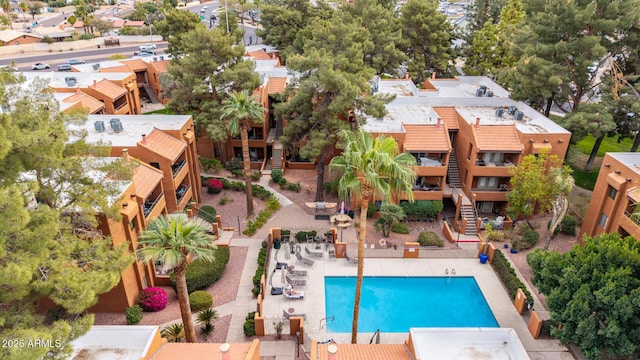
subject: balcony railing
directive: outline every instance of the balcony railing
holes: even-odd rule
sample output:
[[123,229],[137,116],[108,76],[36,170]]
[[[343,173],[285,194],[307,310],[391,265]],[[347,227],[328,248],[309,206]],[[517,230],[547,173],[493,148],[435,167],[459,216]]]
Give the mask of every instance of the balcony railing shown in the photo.
[[485,162],[485,161],[481,159],[477,159],[479,160],[476,160],[476,166],[491,166],[498,167],[515,166],[515,164],[509,161],[503,162]]
[[627,217],[637,225],[639,225],[640,227],[640,216],[635,215],[632,213],[628,211],[625,211],[625,216]]
[[171,166],[172,170],[173,177],[175,178],[180,171],[184,166],[186,164],[186,160],[182,160],[177,163]]
[[178,204],[181,200],[189,190],[190,186],[186,184],[182,184],[176,191],[176,196]]
[[156,198],[155,200],[149,201],[145,201],[143,204],[143,209],[145,218],[151,213],[157,204],[163,196],[163,195],[162,191]]
[[475,191],[488,191],[505,192],[509,190],[509,188],[508,184],[502,184],[496,187],[479,187],[473,188],[470,190]]

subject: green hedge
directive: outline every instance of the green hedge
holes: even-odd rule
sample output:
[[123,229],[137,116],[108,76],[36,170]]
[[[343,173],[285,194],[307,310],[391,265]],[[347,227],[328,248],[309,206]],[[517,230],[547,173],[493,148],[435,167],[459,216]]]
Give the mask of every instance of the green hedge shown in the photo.
[[244,324],[243,329],[245,336],[250,337],[255,335],[255,322],[254,318],[255,312],[249,312],[245,320],[246,320]]
[[407,216],[407,220],[412,221],[423,221],[428,219],[426,218],[432,218],[437,217],[439,213],[443,210],[443,202],[434,200],[419,200],[412,202],[404,202],[400,204],[404,211]]
[[267,252],[267,243],[263,242],[257,258],[258,267],[256,271],[252,280],[254,286],[252,289],[252,294],[257,296],[260,292],[260,281],[261,277],[264,273],[264,269],[266,256]]
[[125,309],[125,315],[127,322],[127,324],[132,325],[138,324],[141,320],[143,317],[143,310],[141,306],[137,304],[132,306]]
[[204,205],[198,209],[197,216],[202,219],[210,223],[215,223],[216,221],[216,217],[217,213],[216,210],[213,206],[208,205]]
[[421,232],[418,237],[417,242],[422,246],[431,246],[444,247],[444,242],[439,236],[437,233],[430,231],[426,232]]
[[192,312],[197,312],[209,308],[213,305],[213,299],[212,295],[205,291],[193,291],[189,296],[190,307]]
[[315,237],[317,235],[317,231],[315,230],[311,230],[313,231],[300,231],[296,233],[295,237],[297,242],[306,242],[307,240],[307,236]]
[[279,183],[280,179],[283,177],[283,173],[281,169],[273,169],[271,173],[271,179],[272,179],[274,183]]
[[[204,261],[201,259],[196,259],[187,266],[186,277],[188,292],[190,293],[198,290],[202,290],[207,288],[221,278],[224,271],[229,260],[230,253],[228,247],[219,247],[215,250],[215,261],[212,263]],[[176,289],[174,273],[170,274],[170,280],[174,289]]]
[[518,277],[508,261],[501,251],[495,251],[492,266],[494,270],[498,275],[504,285],[507,289],[509,295],[512,300],[516,298],[517,288],[521,288],[527,299],[528,304],[532,307],[534,303],[534,299],[523,283]]

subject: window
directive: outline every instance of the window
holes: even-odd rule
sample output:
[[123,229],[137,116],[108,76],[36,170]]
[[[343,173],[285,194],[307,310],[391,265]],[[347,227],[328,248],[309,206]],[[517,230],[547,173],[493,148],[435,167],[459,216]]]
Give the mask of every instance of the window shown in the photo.
[[478,186],[478,188],[496,188],[497,186],[498,178],[496,177],[479,177]]
[[615,198],[617,194],[617,189],[616,189],[609,185],[608,188],[608,195],[610,198],[615,200]]
[[467,155],[468,160],[472,159],[471,158],[472,153],[473,149],[473,145],[471,142],[469,145],[468,157]]
[[606,214],[602,213],[600,217],[599,223],[600,227],[605,228],[608,218],[608,216]]

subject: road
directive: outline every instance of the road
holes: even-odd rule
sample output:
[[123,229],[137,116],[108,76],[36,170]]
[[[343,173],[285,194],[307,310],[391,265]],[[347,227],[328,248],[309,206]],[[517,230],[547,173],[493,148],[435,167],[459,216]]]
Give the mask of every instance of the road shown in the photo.
[[[72,52],[56,53],[46,53],[35,55],[24,55],[16,59],[16,65],[20,71],[30,71],[33,64],[37,62],[42,62],[51,65],[52,68],[68,59],[82,59],[88,62],[97,62],[107,60],[111,55],[118,54],[122,54],[129,57],[133,56],[133,52],[139,50],[138,45],[128,45],[109,47],[98,49],[77,50]],[[156,54],[161,55],[167,47],[167,43],[156,43]],[[1,59],[0,65],[9,65],[14,60],[10,59]]]

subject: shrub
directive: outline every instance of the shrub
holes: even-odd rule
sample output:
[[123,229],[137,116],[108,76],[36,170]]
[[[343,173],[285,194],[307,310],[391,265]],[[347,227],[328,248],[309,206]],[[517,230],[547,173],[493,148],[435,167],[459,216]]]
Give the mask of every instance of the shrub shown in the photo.
[[219,201],[220,206],[221,205],[224,205],[229,202],[231,202],[234,200],[229,199],[226,194],[223,194]]
[[212,321],[218,320],[218,315],[217,311],[210,308],[208,308],[199,312],[197,318],[197,323],[204,325],[201,327],[201,331],[204,335],[208,335],[214,331],[214,327]]
[[136,304],[136,305],[129,307],[127,307],[125,311],[125,315],[127,322],[127,324],[132,325],[138,324],[141,320],[143,316],[143,310],[141,306]]
[[154,312],[162,310],[166,307],[167,301],[167,295],[165,290],[161,288],[155,287],[149,287],[144,289],[140,295],[139,302],[140,305],[144,311]]
[[287,180],[283,177],[278,181],[278,185],[279,184],[281,188],[285,186],[286,186],[287,182]]
[[89,40],[94,38],[96,37],[92,34],[83,34],[79,36],[79,40]]
[[212,170],[213,173],[217,174],[223,167],[222,163],[218,160],[215,158],[210,158],[202,156],[199,156],[199,160],[202,167],[204,171],[207,171]]
[[[196,259],[187,266],[186,277],[188,292],[190,292],[205,289],[220,279],[229,259],[229,247],[219,247],[214,251],[215,261],[212,263],[200,259]],[[170,280],[174,289],[176,288],[174,275],[173,272],[170,276]]]
[[519,239],[512,241],[512,247],[518,250],[524,250],[529,249],[535,246],[539,239],[540,235],[538,232],[527,227],[527,228],[520,237]]
[[43,43],[51,44],[55,42],[55,40],[54,39],[50,37],[45,35],[41,40],[42,44]]
[[300,192],[301,188],[301,185],[299,181],[295,183],[288,183],[286,186],[286,190],[293,191],[297,193]]
[[271,179],[272,179],[274,183],[279,183],[280,179],[283,177],[283,173],[281,169],[273,169],[271,173]]
[[250,337],[255,335],[255,325],[254,320],[255,312],[249,312],[245,320],[246,320],[244,324],[243,329],[245,336]]
[[254,197],[258,198],[264,201],[268,200],[272,195],[272,193],[268,190],[262,186],[258,184],[252,184],[252,190]]
[[217,213],[216,210],[213,206],[208,205],[204,205],[198,209],[197,216],[202,219],[210,223],[215,223],[216,221],[216,217]]
[[275,196],[271,196],[267,201],[266,205],[265,205],[267,210],[274,211],[278,210],[280,207],[281,206],[278,200]]
[[518,288],[521,288],[527,299],[529,305],[533,306],[534,302],[532,295],[529,292],[526,287],[518,277],[509,262],[501,251],[495,251],[493,261],[491,264],[494,270],[499,276],[502,282],[506,288],[511,299],[515,299]]
[[295,237],[298,243],[299,242],[306,242],[307,240],[306,241],[307,236],[311,236],[314,237],[317,235],[317,231],[315,230],[311,230],[313,231],[300,231],[296,233]]
[[211,307],[213,303],[213,299],[212,295],[205,291],[194,291],[189,295],[189,299],[191,311],[200,311]]
[[422,246],[433,246],[442,247],[444,246],[444,242],[439,236],[439,235],[434,232],[430,231],[426,232],[421,232],[418,237],[418,242]]
[[252,181],[259,181],[262,175],[263,174],[259,171],[252,171],[250,176]]
[[372,218],[377,210],[374,203],[369,203],[367,210],[367,218]]
[[245,191],[246,187],[247,186],[243,183],[239,181],[230,181],[229,184],[229,189],[235,191]]
[[330,181],[324,182],[324,191],[330,194],[337,195],[338,195],[339,185],[339,177],[336,177],[336,178]]
[[231,170],[232,175],[234,175],[236,177],[242,177],[244,174],[244,170],[240,169],[233,169],[235,170]]
[[409,234],[410,232],[408,226],[402,223],[393,223],[391,227],[391,232],[401,234]]
[[161,336],[169,342],[177,343],[182,341],[185,337],[184,326],[182,323],[174,323],[166,327],[161,330]]
[[427,200],[418,200],[413,202],[404,202],[400,204],[404,211],[407,216],[407,220],[414,221],[426,220],[426,218],[430,218],[437,217],[439,213],[443,210],[443,201]]
[[205,185],[207,188],[207,192],[212,194],[216,194],[221,192],[223,188],[223,184],[220,180],[215,178],[211,178],[206,181]]
[[576,230],[577,222],[576,218],[570,215],[565,215],[562,220],[559,226],[559,231],[564,234],[571,235],[576,235]]
[[235,171],[240,170],[242,175],[243,166],[242,162],[239,157],[234,157],[234,158],[226,162],[224,166],[225,168],[233,173]]

